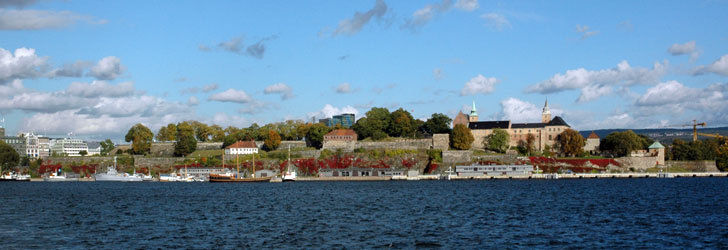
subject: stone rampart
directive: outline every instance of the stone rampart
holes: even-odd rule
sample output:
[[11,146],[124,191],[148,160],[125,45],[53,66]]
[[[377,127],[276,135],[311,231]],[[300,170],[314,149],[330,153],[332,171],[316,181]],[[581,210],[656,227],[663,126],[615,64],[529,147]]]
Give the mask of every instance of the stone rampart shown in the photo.
[[346,141],[332,140],[328,140],[323,143],[323,145],[322,149],[326,149],[335,151],[340,149],[343,151],[350,152],[354,150],[356,146],[357,142],[353,141]]
[[499,154],[496,154],[492,155],[481,155],[472,157],[473,161],[486,161],[497,162],[508,163],[512,163],[516,162],[517,158],[517,155]]
[[444,151],[449,149],[449,134],[434,134],[432,138],[432,147],[435,149],[439,149]]
[[373,149],[403,149],[407,150],[430,149],[432,146],[432,139],[402,139],[400,140],[392,141],[370,142],[357,142],[354,148]]
[[160,166],[167,167],[179,164],[181,164],[183,158],[175,157],[152,157],[134,156],[134,167],[153,167]]
[[616,158],[615,160],[621,164],[623,168],[632,168],[636,170],[644,170],[656,167],[658,161],[658,157],[651,157],[626,157]]
[[281,141],[280,146],[277,148],[282,149],[287,149],[289,145],[290,145],[292,149],[297,148],[305,148],[306,146],[306,145],[305,141]]
[[114,160],[112,156],[97,156],[77,157],[73,157],[67,156],[65,157],[45,157],[43,160],[43,164],[60,164],[64,165],[73,164],[91,164],[108,165],[112,165]]
[[689,172],[719,172],[715,161],[667,161],[666,164],[672,167],[678,167],[686,170]]
[[466,150],[461,151],[451,150],[444,150],[446,151],[442,151],[442,157],[443,163],[459,163],[470,162],[472,157],[472,151]]

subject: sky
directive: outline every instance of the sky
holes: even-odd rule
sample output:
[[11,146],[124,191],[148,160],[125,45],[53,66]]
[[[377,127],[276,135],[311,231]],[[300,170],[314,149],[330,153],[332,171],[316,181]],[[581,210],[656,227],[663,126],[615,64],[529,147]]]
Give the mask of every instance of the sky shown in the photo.
[[398,1],[384,0],[317,1],[102,1],[0,0],[0,110],[7,133],[31,132],[52,136],[71,136],[93,140],[121,140],[131,126],[140,122],[155,131],[166,124],[192,120],[223,126],[245,127],[294,119],[309,121],[343,113],[355,113],[359,119],[372,107],[409,110],[419,120],[440,112],[454,118],[458,111],[469,112],[474,101],[481,120],[510,120],[514,122],[538,122],[546,98],[553,114],[561,116],[576,130],[674,127],[697,120],[712,126],[728,126],[728,24],[728,1],[501,1],[455,0]]

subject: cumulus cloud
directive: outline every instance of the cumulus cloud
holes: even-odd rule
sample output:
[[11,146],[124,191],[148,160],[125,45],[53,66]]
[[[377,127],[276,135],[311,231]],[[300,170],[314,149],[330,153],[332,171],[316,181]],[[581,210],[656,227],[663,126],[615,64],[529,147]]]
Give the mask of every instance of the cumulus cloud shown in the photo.
[[581,34],[581,39],[583,40],[589,37],[596,35],[600,33],[598,30],[593,30],[589,27],[585,25],[583,26],[578,24],[577,23],[576,28],[577,33]]
[[292,92],[292,88],[284,83],[278,83],[268,86],[264,89],[264,94],[280,94],[282,100],[286,100],[294,97],[294,95]]
[[480,16],[480,17],[486,21],[485,26],[493,30],[500,31],[504,29],[510,28],[512,27],[510,22],[504,15],[496,13],[487,13]]
[[210,83],[212,84],[205,85],[202,87],[202,91],[205,93],[207,93],[218,89],[218,87],[219,87],[217,83]]
[[351,93],[352,91],[350,84],[346,82],[340,84],[335,88],[336,93],[342,94]]
[[668,50],[669,53],[675,56],[687,54],[690,54],[690,58],[691,62],[697,60],[701,53],[697,49],[695,41],[690,41],[684,44],[674,44],[669,47]]
[[355,108],[349,105],[342,107],[336,107],[330,104],[326,104],[321,110],[315,112],[307,113],[307,118],[316,117],[316,119],[330,118],[334,116],[334,115],[338,115],[346,113],[350,113],[355,115],[355,117],[359,118],[359,111]]
[[188,100],[187,104],[190,105],[195,106],[193,105],[198,105],[199,103],[199,102],[198,98],[194,96],[190,96],[190,98]]
[[225,90],[227,91],[214,94],[207,98],[211,101],[225,102],[229,102],[240,103],[244,104],[253,101],[253,100],[245,91],[232,89]]
[[[515,98],[511,98],[500,101],[501,111],[495,114],[496,119],[501,120],[509,120],[513,122],[532,122],[536,123],[541,122],[541,117],[542,111],[540,107],[532,103]],[[552,116],[562,115],[562,110],[551,107]]]
[[45,92],[29,91],[16,94],[12,96],[0,99],[0,110],[5,110],[9,111],[14,110],[20,110],[28,112],[36,112],[51,113],[65,110],[76,109],[93,104],[94,100],[80,97],[72,96],[59,92]]
[[84,61],[79,61],[69,64],[65,64],[60,68],[55,69],[50,72],[49,77],[82,77],[85,70],[91,67],[92,63]]
[[0,30],[31,30],[50,29],[67,27],[79,21],[83,21],[95,24],[102,24],[106,22],[105,20],[95,20],[90,17],[77,14],[72,12],[66,11],[29,10],[20,10],[0,9]]
[[114,56],[109,56],[103,58],[96,64],[91,68],[88,74],[89,75],[96,78],[100,80],[114,80],[126,71],[126,67],[122,65],[120,59]]
[[377,0],[373,8],[363,13],[357,11],[352,18],[347,19],[340,21],[337,27],[332,34],[332,36],[343,35],[353,35],[359,33],[366,24],[370,22],[372,18],[380,19],[384,17],[384,16],[388,10],[386,3],[382,0]]
[[483,94],[487,94],[493,92],[495,87],[495,84],[499,82],[496,78],[492,77],[487,78],[480,74],[475,77],[471,79],[466,83],[461,91],[460,95],[463,96],[468,95]]
[[582,89],[582,94],[581,101],[585,101],[592,100],[604,94],[610,93],[610,88],[616,85],[629,86],[637,84],[650,84],[657,83],[667,72],[667,61],[662,64],[658,62],[654,63],[653,68],[631,67],[627,61],[623,61],[618,64],[616,68],[592,71],[587,70],[583,68],[569,70],[564,74],[556,74],[547,80],[531,86],[527,87],[526,92],[546,94],[577,89]]
[[477,0],[458,0],[455,5],[455,8],[465,11],[472,11],[476,10],[479,6],[479,4]]
[[[728,54],[721,56],[720,58],[709,65],[705,66],[700,66],[698,67],[694,70],[696,75],[708,73],[713,73],[728,76]],[[1,76],[0,79],[2,79]]]
[[15,79],[35,78],[40,76],[46,72],[48,67],[47,61],[48,57],[39,57],[35,54],[35,50],[31,48],[19,48],[13,53],[0,47],[0,84]]
[[132,116],[149,117],[162,116],[166,114],[183,113],[189,109],[185,104],[174,102],[170,102],[160,98],[151,96],[128,96],[130,97],[112,98],[101,97],[95,105],[88,107],[83,107],[76,114],[82,114],[89,115],[93,117],[105,116],[116,117],[128,117]]
[[128,96],[133,94],[135,90],[133,82],[126,82],[115,85],[112,85],[104,81],[94,81],[91,83],[86,83],[74,82],[70,84],[65,93],[75,96],[90,98],[99,97],[117,97]]

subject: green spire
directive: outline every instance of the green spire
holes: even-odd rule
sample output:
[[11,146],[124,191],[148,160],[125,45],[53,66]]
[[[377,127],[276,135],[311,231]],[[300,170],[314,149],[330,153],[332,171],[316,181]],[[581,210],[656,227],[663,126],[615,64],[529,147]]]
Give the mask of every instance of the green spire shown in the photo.
[[474,100],[473,102],[472,107],[470,114],[471,118],[473,116],[478,116]]

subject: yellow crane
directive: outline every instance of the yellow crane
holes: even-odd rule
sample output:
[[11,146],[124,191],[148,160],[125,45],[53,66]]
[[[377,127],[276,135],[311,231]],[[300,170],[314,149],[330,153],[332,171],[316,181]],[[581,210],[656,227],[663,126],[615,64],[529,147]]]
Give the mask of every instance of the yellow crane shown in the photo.
[[700,123],[697,122],[697,120],[693,120],[693,124],[672,125],[670,126],[678,126],[685,127],[692,126],[693,128],[693,141],[697,141],[698,136],[699,134],[701,135],[714,137],[717,135],[710,134],[698,133],[697,131],[697,127],[700,126],[704,127],[708,125],[704,122]]

